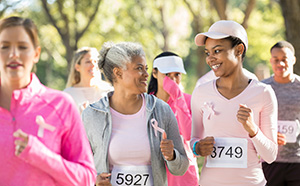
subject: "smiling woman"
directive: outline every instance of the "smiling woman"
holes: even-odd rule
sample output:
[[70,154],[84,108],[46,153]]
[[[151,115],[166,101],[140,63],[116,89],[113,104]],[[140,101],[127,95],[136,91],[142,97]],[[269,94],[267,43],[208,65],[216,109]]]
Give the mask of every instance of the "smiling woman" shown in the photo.
[[189,165],[179,132],[175,116],[170,108],[167,104],[153,96],[146,94],[147,88],[147,80],[149,75],[147,72],[147,65],[144,52],[140,44],[126,42],[115,44],[108,42],[103,45],[100,52],[99,67],[114,87],[114,92],[111,92],[99,101],[90,105],[83,111],[82,116],[88,137],[91,145],[98,174],[96,186],[115,185],[146,185],[152,186],[156,185],[163,186],[167,185],[166,165],[172,174],[179,175],[184,174]]
[[227,185],[234,186],[246,185],[264,186],[266,183],[259,159],[258,155],[267,162],[270,163],[274,161],[276,157],[278,148],[276,139],[277,135],[277,100],[274,92],[270,86],[249,78],[243,73],[242,64],[248,45],[247,33],[241,25],[233,21],[222,20],[215,23],[209,28],[208,32],[198,34],[194,40],[198,46],[205,46],[206,60],[207,64],[211,67],[218,79],[199,85],[194,91],[192,95],[192,136],[191,143],[192,149],[195,155],[205,157],[205,162],[201,172],[200,185],[205,186],[223,186]]
[[82,47],[76,51],[74,55],[71,63],[70,70],[66,87],[68,87],[64,91],[72,96],[80,112],[81,112],[86,108],[88,104],[97,101],[104,96],[107,92],[113,90],[112,86],[108,83],[102,80],[100,70],[99,72],[98,63],[97,65],[99,54],[96,48],[88,47]]

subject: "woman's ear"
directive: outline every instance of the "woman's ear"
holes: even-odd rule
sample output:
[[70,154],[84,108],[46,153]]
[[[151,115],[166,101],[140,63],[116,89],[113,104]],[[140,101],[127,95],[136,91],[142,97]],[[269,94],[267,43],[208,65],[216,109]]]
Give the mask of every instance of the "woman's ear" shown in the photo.
[[74,67],[77,72],[80,72],[80,64],[76,63]]
[[122,69],[116,67],[113,69],[113,73],[117,80],[118,79],[122,79]]
[[157,79],[157,69],[155,67],[152,72],[153,77],[156,79]]
[[35,51],[35,55],[33,61],[35,64],[38,63],[40,56],[41,51],[41,47],[39,46],[37,47],[36,47]]
[[241,42],[240,44],[236,46],[236,56],[242,56],[242,55],[244,51],[244,46]]

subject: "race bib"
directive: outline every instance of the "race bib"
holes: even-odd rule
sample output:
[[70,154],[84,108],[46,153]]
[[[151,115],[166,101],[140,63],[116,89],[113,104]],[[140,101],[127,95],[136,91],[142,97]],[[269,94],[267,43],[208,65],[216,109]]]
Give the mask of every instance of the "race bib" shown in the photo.
[[215,138],[215,143],[211,155],[207,156],[207,160],[206,167],[230,168],[247,168],[247,139],[241,138]]
[[295,143],[297,139],[298,124],[298,120],[294,121],[285,121],[279,120],[278,123],[278,132],[279,132],[285,135],[286,137],[287,144],[288,143]]
[[152,169],[151,166],[114,166],[111,173],[111,184],[114,186],[154,186],[153,183]]

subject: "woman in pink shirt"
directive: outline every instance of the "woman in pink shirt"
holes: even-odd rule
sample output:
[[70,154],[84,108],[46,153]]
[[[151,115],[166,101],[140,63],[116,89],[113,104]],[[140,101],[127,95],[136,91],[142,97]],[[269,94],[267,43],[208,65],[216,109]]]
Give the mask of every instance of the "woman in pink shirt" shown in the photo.
[[167,169],[168,185],[171,186],[198,186],[198,168],[196,158],[193,153],[190,147],[191,126],[192,120],[190,103],[191,101],[191,95],[185,93],[180,89],[181,83],[181,75],[182,73],[186,74],[183,63],[182,59],[178,55],[171,52],[163,52],[157,56],[154,60],[153,65],[153,70],[149,84],[148,93],[153,94],[164,101],[169,104],[175,115],[177,120],[180,134],[182,137],[185,150],[189,159],[189,167],[186,173],[182,176],[173,176]]
[[206,60],[207,63],[219,78],[201,85],[195,89],[192,95],[192,135],[191,144],[194,154],[205,157],[205,162],[202,169],[200,180],[200,186],[230,186],[263,186],[266,184],[259,157],[270,163],[276,159],[277,151],[277,102],[275,94],[271,87],[253,79],[249,79],[242,71],[242,64],[248,45],[247,34],[244,28],[239,24],[233,21],[222,20],[213,24],[206,33],[201,33],[196,36],[195,41],[198,46],[205,46]]
[[72,186],[77,185],[86,186],[95,184],[96,173],[90,148],[79,113],[76,107],[72,102],[72,98],[65,93],[48,88],[41,84],[35,74],[31,72],[34,66],[39,60],[40,53],[41,49],[38,43],[38,36],[36,27],[30,19],[25,19],[18,17],[11,17],[1,20],[0,25],[0,83],[0,137],[0,146],[1,150],[0,157],[0,175],[1,185],[23,185],[33,186],[31,185],[47,186],[51,185]]

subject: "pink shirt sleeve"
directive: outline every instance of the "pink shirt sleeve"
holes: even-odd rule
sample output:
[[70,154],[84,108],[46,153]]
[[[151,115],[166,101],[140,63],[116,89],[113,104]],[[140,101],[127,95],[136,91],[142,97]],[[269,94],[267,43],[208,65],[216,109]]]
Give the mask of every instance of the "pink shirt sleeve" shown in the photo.
[[180,134],[182,135],[185,140],[190,140],[191,134],[191,128],[192,118],[190,109],[188,105],[189,105],[186,101],[184,94],[180,89],[178,85],[168,77],[167,76],[164,78],[163,87],[164,89],[170,96],[168,103],[172,109],[175,114],[176,118],[178,122]]
[[36,137],[32,135],[29,135],[28,145],[20,155],[19,158],[35,167],[47,172],[59,185],[84,185],[86,186],[95,184],[96,175],[96,171],[94,167],[93,159],[91,149],[79,114],[74,105],[71,111],[65,114],[65,126],[55,129],[60,130],[60,133],[62,133],[61,144],[61,152],[59,153],[54,152],[48,148]]
[[272,163],[276,158],[278,149],[277,140],[277,106],[277,101],[276,96],[274,92],[269,85],[265,90],[264,95],[264,99],[263,108],[260,113],[260,118],[259,129],[257,135],[251,139],[258,153],[261,157],[263,159],[268,163]]

